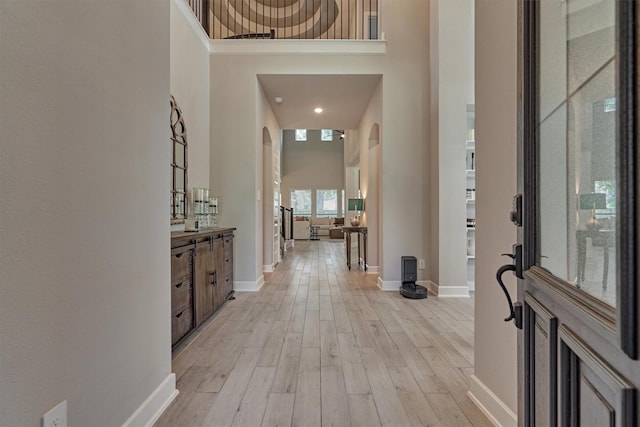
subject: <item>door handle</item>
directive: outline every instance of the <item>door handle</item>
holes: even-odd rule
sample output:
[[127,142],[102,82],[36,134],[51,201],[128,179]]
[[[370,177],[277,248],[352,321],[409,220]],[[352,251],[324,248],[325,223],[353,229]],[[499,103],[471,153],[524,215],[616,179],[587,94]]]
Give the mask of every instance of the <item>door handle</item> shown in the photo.
[[502,277],[506,272],[511,271],[519,278],[523,278],[522,271],[522,245],[517,244],[513,246],[513,253],[501,254],[504,256],[508,256],[514,260],[514,264],[506,264],[498,268],[496,275],[496,280],[504,293],[509,307],[509,316],[504,319],[505,323],[513,320],[518,329],[522,329],[522,303],[513,303],[511,296],[504,283]]
[[501,288],[505,295],[509,308],[510,313],[508,317],[504,319],[505,322],[512,321],[515,317],[515,311],[513,303],[510,295],[502,279],[503,274],[508,271],[515,271],[516,269],[515,265],[511,264],[502,265],[498,270],[496,274],[496,279]]

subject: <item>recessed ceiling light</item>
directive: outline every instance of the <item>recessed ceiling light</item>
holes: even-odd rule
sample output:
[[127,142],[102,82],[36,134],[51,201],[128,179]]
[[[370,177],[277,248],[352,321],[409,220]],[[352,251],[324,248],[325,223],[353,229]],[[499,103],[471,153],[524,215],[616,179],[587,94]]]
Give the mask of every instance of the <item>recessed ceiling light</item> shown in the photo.
[[315,112],[319,114],[323,112],[323,109],[320,107],[316,107],[314,110]]
[[276,96],[274,99],[275,103],[277,104],[281,104],[283,102],[283,98],[279,96]]

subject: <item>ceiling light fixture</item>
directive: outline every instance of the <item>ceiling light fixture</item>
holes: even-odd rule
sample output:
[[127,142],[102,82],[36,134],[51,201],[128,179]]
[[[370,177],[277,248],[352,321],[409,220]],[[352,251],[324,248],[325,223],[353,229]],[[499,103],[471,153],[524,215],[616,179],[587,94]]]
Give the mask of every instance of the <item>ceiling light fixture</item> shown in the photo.
[[274,100],[276,104],[281,104],[283,102],[283,98],[279,96],[275,96],[277,97],[274,97]]
[[315,112],[319,114],[323,112],[323,109],[320,107],[316,107],[314,110]]

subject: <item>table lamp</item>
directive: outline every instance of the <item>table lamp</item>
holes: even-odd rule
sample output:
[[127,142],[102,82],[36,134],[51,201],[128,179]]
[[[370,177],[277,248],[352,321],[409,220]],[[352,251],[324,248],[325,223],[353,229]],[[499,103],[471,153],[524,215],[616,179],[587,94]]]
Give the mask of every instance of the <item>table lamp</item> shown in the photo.
[[591,218],[589,220],[586,224],[587,228],[598,228],[598,221],[596,217],[595,210],[598,209],[606,209],[606,193],[584,193],[579,195],[579,210],[591,210],[592,212]]
[[364,199],[360,198],[349,198],[348,201],[348,211],[358,211],[358,217],[352,217],[350,221],[353,227],[359,226],[360,222],[360,212],[364,210]]

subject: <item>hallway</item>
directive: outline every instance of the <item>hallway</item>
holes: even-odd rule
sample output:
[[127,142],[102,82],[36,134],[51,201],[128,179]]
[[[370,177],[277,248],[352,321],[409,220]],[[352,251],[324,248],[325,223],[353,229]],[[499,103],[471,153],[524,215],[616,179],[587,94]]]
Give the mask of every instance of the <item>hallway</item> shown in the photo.
[[343,243],[339,241],[296,241],[296,247],[288,252],[275,272],[265,277],[266,283],[259,293],[239,293],[236,300],[230,301],[174,354],[173,367],[180,393],[155,426],[339,426],[488,426],[492,425],[467,396],[469,377],[473,372],[473,299],[439,299],[432,296],[425,300],[407,300],[395,292],[381,292],[376,285],[377,276],[347,270]]

